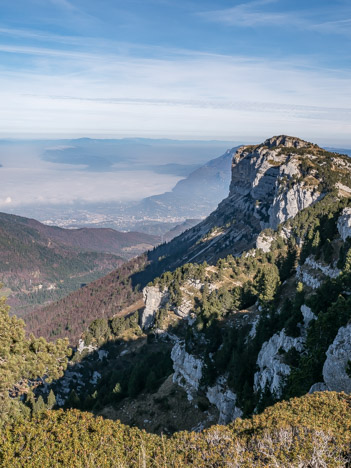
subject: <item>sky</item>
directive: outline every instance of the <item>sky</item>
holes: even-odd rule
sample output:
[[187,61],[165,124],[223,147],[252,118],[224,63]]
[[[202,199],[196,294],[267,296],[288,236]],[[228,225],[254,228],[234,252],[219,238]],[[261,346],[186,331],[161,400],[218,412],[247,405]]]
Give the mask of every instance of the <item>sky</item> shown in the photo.
[[255,0],[251,1],[209,0],[0,0],[0,138],[131,137],[238,140],[257,143],[270,136],[283,133],[297,136],[320,144],[344,147],[351,144],[351,2],[347,0]]

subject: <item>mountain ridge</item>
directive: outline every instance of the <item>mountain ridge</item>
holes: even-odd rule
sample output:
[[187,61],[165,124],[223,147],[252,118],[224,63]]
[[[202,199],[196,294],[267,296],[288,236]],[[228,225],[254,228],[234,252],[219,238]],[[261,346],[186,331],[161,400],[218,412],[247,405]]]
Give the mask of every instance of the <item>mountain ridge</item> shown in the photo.
[[[203,221],[166,244],[161,245],[148,253],[146,263],[139,272],[132,267],[133,272],[131,276],[132,290],[136,287],[143,288],[147,283],[168,270],[173,270],[185,263],[194,261],[199,262],[206,261],[213,263],[229,254],[238,255],[243,251],[254,247],[259,234],[263,229],[271,226],[276,227],[278,223],[291,217],[305,207],[311,205],[320,197],[324,190],[333,190],[338,178],[344,180],[344,163],[349,168],[351,163],[349,157],[328,152],[311,143],[293,137],[282,136],[269,139],[259,145],[249,145],[240,147],[235,154],[232,165],[232,180],[229,196],[219,204],[218,208]],[[75,304],[81,292],[65,299],[65,311],[60,302],[42,311],[50,322],[51,318],[62,314],[72,321],[69,304],[71,299]],[[342,165],[328,172],[326,166],[336,164]],[[30,319],[38,322],[34,314]],[[271,202],[267,203],[266,196],[270,197]],[[256,204],[261,198],[263,202]]]

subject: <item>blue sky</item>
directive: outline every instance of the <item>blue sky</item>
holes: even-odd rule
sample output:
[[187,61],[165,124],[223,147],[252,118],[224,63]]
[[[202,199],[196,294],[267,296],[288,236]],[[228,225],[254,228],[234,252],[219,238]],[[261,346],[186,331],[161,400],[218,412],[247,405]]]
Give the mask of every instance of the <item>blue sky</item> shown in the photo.
[[75,136],[116,137],[134,136],[259,141],[274,134],[288,133],[321,143],[342,146],[351,144],[351,2],[347,0],[324,1],[256,0],[252,1],[132,0],[0,0],[0,137],[71,137]]

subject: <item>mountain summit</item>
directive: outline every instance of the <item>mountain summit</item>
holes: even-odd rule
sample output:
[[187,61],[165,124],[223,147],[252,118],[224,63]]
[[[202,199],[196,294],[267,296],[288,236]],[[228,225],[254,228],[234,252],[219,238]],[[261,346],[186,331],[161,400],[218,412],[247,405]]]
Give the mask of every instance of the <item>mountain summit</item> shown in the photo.
[[219,258],[229,254],[237,255],[255,245],[256,239],[262,230],[268,228],[276,229],[279,224],[293,217],[300,211],[321,199],[328,193],[334,191],[346,196],[351,195],[351,159],[346,155],[329,152],[313,144],[295,137],[280,135],[265,140],[262,144],[243,146],[236,151],[232,161],[232,176],[228,197],[221,202],[216,210],[200,224],[184,233],[167,246],[157,248],[157,255],[168,255],[167,267],[178,266],[190,261],[201,262],[201,261],[214,262]]

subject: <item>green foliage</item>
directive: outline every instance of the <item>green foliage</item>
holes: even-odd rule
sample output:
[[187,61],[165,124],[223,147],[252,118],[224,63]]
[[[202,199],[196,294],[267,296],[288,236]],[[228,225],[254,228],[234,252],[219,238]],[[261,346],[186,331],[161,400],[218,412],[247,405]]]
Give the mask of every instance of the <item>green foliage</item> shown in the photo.
[[351,318],[351,296],[349,295],[351,282],[351,277],[350,273],[346,272],[335,280],[330,280],[323,284],[307,302],[318,319],[311,322],[308,332],[306,343],[306,351],[300,357],[287,380],[285,391],[285,396],[301,395],[308,391],[308,390],[313,383],[323,380],[322,373],[323,365],[325,361],[327,349],[334,340],[339,328],[346,325]]
[[[138,324],[139,316],[137,311],[122,317],[116,316],[109,320],[103,318],[99,318],[93,321],[86,332],[84,333],[83,338],[86,345],[95,344],[102,345],[109,340],[116,339],[127,330],[134,330],[135,334],[141,331]],[[75,359],[79,359],[78,355]]]
[[101,339],[105,339],[109,331],[109,328],[107,320],[103,318],[98,318],[91,323],[89,327],[89,331],[93,338],[94,338],[99,341],[101,337]]
[[254,279],[255,281],[255,285],[260,302],[265,305],[269,305],[274,299],[277,291],[280,285],[280,279],[279,272],[278,268],[274,265],[265,265],[259,269]]
[[108,420],[75,410],[45,412],[24,423],[9,424],[4,428],[0,442],[0,462],[2,467],[40,468],[63,467],[87,468],[142,467],[154,468],[165,467],[198,467],[208,468],[230,466],[239,466],[243,468],[277,466],[323,466],[338,467],[347,466],[347,461],[350,457],[351,435],[351,400],[349,395],[323,392],[276,404],[262,413],[246,420],[239,419],[228,426],[214,426],[202,432],[179,432],[170,437],[158,436],[126,426],[117,421]]
[[[19,396],[26,394],[31,387],[39,385],[44,377],[49,382],[62,376],[67,364],[68,357],[70,353],[67,340],[59,340],[55,343],[47,343],[44,338],[26,337],[24,327],[24,322],[15,316],[9,317],[9,308],[5,303],[4,297],[0,301],[0,424],[4,423],[13,417],[18,417],[28,412],[20,401]],[[37,402],[35,411],[40,411],[43,403],[42,399]]]
[[0,415],[1,423],[5,422],[14,412],[22,411],[17,406],[21,404],[16,398],[27,392],[30,387],[41,383],[41,379],[45,377],[47,381],[61,377],[67,365],[68,356],[72,353],[68,347],[68,340],[59,340],[55,343],[49,343],[43,338],[36,338],[31,335],[28,339],[25,335],[24,322],[15,316],[9,317],[9,308],[5,303],[3,297],[0,301]]
[[47,405],[48,409],[53,409],[56,405],[56,398],[54,393],[52,389],[51,389],[49,393],[47,401]]

